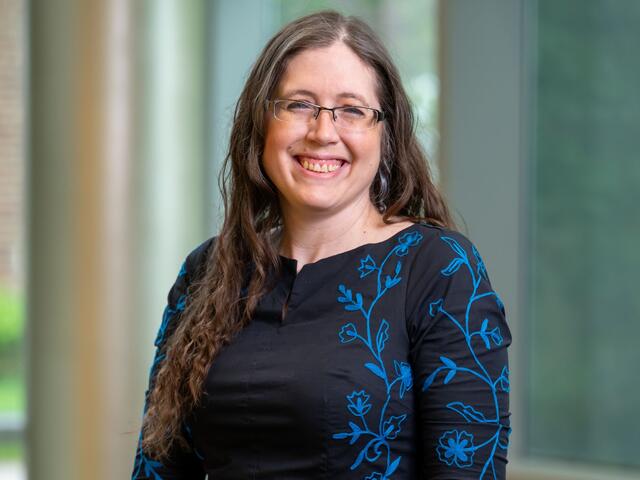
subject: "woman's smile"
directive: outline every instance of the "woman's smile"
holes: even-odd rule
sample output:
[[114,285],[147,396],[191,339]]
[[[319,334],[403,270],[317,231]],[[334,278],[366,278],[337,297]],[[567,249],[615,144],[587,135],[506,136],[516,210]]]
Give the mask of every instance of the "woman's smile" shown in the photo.
[[294,157],[298,164],[307,172],[311,173],[314,177],[329,178],[336,176],[338,171],[349,162],[341,158],[322,156],[322,157],[311,155],[298,155]]

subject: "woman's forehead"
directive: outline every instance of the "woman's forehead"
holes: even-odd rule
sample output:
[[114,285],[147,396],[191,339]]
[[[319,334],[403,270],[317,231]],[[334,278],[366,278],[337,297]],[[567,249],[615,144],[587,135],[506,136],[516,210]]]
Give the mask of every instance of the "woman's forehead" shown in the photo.
[[348,99],[369,104],[377,103],[377,97],[376,93],[377,81],[374,70],[364,62],[347,46],[341,42],[337,42],[328,47],[309,49],[302,51],[290,59],[283,75],[278,85],[277,91],[279,95],[303,95],[317,100],[321,98],[335,100]]

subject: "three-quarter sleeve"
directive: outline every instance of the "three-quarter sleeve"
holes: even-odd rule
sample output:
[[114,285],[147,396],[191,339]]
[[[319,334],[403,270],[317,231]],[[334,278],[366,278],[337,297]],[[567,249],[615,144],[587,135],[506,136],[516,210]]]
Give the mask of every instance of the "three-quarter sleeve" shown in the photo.
[[415,259],[407,292],[407,329],[411,344],[410,357],[413,371],[420,445],[418,452],[422,479],[504,479],[508,438],[510,431],[508,395],[509,389],[509,376],[507,349],[511,342],[511,335],[506,322],[504,306],[490,283],[486,268],[475,246],[461,234],[443,230],[429,240]]
[[[183,432],[191,447],[188,451],[180,448],[176,444],[167,460],[160,462],[146,455],[142,448],[141,441],[142,431],[139,436],[132,475],[132,480],[201,480],[206,477],[197,450],[193,448],[190,427],[183,421]],[[144,413],[147,411],[148,398],[160,365],[164,359],[167,339],[174,330],[186,303],[190,269],[187,265],[191,263],[189,258],[183,263],[176,280],[169,292],[160,327],[154,343],[156,350],[149,374],[148,388],[145,393]]]

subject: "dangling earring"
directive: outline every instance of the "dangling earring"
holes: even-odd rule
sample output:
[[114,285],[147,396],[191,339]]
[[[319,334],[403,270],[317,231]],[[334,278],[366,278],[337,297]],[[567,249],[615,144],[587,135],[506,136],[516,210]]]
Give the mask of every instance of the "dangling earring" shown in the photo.
[[389,157],[384,156],[381,160],[380,165],[374,180],[374,190],[375,194],[373,200],[375,206],[376,206],[380,213],[384,213],[388,207],[387,204],[390,185],[391,167]]

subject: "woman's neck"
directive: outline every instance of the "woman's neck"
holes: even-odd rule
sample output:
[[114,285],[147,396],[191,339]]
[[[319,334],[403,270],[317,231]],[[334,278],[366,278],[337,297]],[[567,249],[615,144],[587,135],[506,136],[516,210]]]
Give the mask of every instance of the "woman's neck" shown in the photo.
[[363,244],[377,241],[380,229],[384,226],[381,215],[370,202],[359,208],[352,208],[330,215],[311,216],[306,212],[299,212],[283,211],[283,218],[284,226],[279,240],[279,248],[280,254],[286,257],[296,259],[300,269],[304,265],[357,247]]

